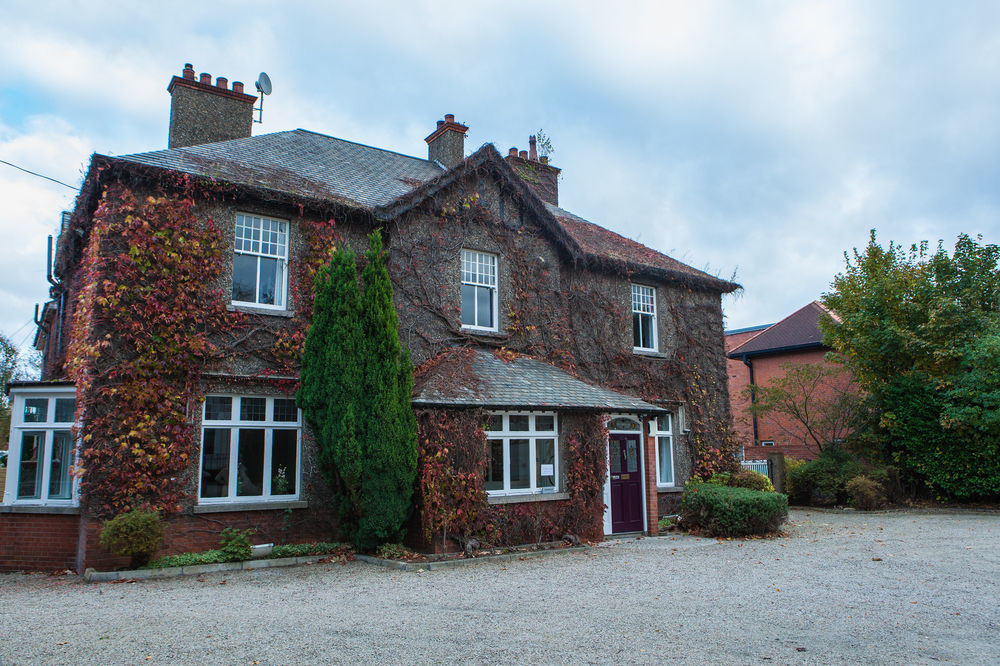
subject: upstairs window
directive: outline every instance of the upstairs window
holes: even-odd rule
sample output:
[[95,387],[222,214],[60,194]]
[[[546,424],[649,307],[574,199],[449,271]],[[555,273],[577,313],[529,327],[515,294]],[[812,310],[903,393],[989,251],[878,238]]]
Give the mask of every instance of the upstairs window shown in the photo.
[[75,391],[71,388],[60,391],[11,390],[12,420],[10,438],[11,447],[7,461],[7,479],[4,503],[20,503],[40,505],[72,505],[74,501],[74,480],[70,472],[74,462],[74,448],[71,430],[74,421],[75,403]]
[[236,218],[233,270],[232,302],[275,309],[283,309],[286,303],[288,244],[288,222],[239,213]]
[[462,260],[461,280],[462,304],[461,319],[463,327],[485,330],[497,331],[497,256],[472,250],[462,250],[461,256]]
[[656,306],[655,289],[649,286],[632,284],[633,346],[635,350],[656,351]]

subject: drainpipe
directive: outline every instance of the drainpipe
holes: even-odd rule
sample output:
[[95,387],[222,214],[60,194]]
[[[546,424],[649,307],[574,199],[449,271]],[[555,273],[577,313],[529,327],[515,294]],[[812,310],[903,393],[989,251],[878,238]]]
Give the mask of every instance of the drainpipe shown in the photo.
[[[753,387],[755,384],[753,367],[752,362],[747,354],[742,354],[742,362],[749,368],[749,382],[751,386],[751,407],[755,406],[755,390]],[[756,413],[752,411],[753,442],[756,445],[759,440],[758,433],[758,423]]]

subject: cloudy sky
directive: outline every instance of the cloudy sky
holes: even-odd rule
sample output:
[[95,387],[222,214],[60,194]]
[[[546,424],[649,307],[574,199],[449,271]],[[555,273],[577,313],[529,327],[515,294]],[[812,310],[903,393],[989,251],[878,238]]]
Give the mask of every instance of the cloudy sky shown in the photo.
[[0,164],[0,332],[23,344],[31,341],[33,304],[46,299],[45,240],[72,202],[92,153],[119,155],[166,147],[169,110],[168,81],[190,61],[197,71],[251,84],[262,69],[275,84],[255,133],[304,128],[417,156],[427,156],[423,139],[446,112],[470,126],[467,151],[491,141],[501,150],[526,147],[528,135],[542,128],[553,143],[552,163],[563,169],[559,202],[565,208],[704,270],[742,283],[744,292],[724,298],[727,329],[774,322],[819,296],[844,266],[843,252],[865,244],[872,227],[885,242],[953,241],[961,231],[1000,243],[1000,3],[992,2],[581,2],[217,2],[192,4],[119,2],[67,3],[5,1],[0,17],[0,159],[69,184],[68,188]]

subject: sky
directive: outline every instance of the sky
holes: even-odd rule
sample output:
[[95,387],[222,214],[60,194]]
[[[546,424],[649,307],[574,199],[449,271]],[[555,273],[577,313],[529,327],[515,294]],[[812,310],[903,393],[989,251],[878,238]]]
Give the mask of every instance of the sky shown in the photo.
[[255,134],[301,128],[426,158],[426,137],[446,112],[468,125],[467,154],[491,141],[502,154],[542,129],[552,142],[551,164],[561,168],[560,206],[714,275],[741,283],[742,291],[722,298],[726,329],[773,323],[822,295],[845,266],[844,253],[865,246],[872,228],[882,242],[953,244],[961,232],[1000,243],[1000,3],[888,1],[576,2],[307,2],[97,3],[6,0],[0,10],[0,159],[71,185],[66,187],[0,163],[0,332],[22,346],[31,344],[33,305],[47,300],[46,237],[58,227],[61,210],[70,210],[92,154],[120,155],[166,148],[170,101],[166,86],[188,61],[197,71],[244,82],[250,92],[260,70],[274,83]]

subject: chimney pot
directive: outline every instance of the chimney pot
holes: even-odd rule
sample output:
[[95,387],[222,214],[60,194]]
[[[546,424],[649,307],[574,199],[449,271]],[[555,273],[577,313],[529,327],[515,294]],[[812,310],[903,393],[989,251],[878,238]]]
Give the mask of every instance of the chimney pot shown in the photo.
[[540,158],[540,162],[543,164],[547,165],[548,163],[548,156],[543,154]]
[[194,80],[195,76],[194,77],[195,73],[193,69],[193,65],[190,63],[186,63],[182,72],[182,78],[189,80]]
[[444,118],[446,123],[453,123],[455,118],[456,117],[452,114],[445,114]]
[[216,87],[223,89],[228,89],[228,78],[219,76],[216,80]]
[[538,157],[536,143],[536,135],[529,135],[529,159],[532,161],[538,161]]
[[512,146],[509,150],[508,155],[511,156],[517,156],[518,152],[517,148]]
[[443,120],[438,120],[436,124],[436,125],[438,128],[442,127],[445,123],[445,121]]
[[232,85],[232,90],[237,93],[244,93],[244,84],[238,81],[234,81]]
[[199,77],[199,82],[205,84],[211,85],[211,81],[212,77],[209,73],[201,73]]
[[527,159],[528,157],[528,151],[524,150],[520,150],[518,156],[522,159]]

